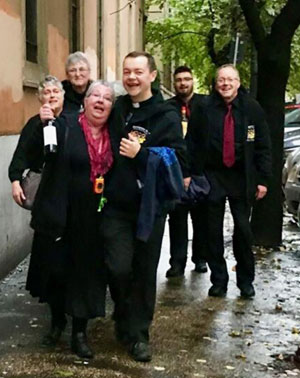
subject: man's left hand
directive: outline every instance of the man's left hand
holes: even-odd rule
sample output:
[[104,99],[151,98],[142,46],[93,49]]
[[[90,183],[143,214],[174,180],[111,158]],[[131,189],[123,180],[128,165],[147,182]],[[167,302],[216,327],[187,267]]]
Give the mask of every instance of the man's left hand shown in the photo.
[[129,139],[125,138],[122,138],[121,140],[119,152],[120,152],[120,155],[130,158],[135,158],[141,147],[140,143],[139,143],[137,138],[129,134],[129,136],[128,134]]
[[256,200],[260,200],[260,199],[264,198],[267,193],[267,187],[262,185],[257,185],[256,196]]
[[188,189],[191,181],[191,177],[187,177],[183,179],[184,189],[186,192]]

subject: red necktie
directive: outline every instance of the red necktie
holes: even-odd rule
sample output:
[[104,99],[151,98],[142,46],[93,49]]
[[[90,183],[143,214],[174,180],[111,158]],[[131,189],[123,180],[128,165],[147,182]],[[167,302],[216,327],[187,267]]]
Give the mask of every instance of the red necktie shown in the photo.
[[235,158],[234,137],[234,120],[232,114],[232,104],[228,105],[228,110],[225,116],[224,120],[223,141],[223,164],[229,168],[233,166],[235,162]]
[[190,109],[188,104],[185,105],[186,111],[186,115],[189,120],[190,118],[190,112],[191,114]]

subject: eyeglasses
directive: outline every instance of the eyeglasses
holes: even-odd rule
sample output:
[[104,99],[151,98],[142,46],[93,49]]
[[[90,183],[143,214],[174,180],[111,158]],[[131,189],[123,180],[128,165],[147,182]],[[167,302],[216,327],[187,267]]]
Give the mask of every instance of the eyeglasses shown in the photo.
[[68,73],[72,75],[77,73],[77,72],[81,74],[85,73],[85,72],[89,71],[89,69],[82,67],[78,68],[73,68],[69,70],[68,69]]
[[236,79],[237,81],[240,79],[236,78],[219,78],[215,80],[217,81],[216,82],[219,84],[225,84],[223,83],[228,82],[230,84],[232,84]]
[[189,82],[193,80],[193,78],[187,77],[185,78],[179,78],[175,79],[175,82],[178,83],[185,82]]

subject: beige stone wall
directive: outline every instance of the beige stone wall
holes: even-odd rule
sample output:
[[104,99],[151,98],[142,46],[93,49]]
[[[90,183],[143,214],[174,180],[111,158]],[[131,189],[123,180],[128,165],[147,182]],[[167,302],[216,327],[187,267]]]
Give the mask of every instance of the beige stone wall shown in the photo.
[[0,69],[1,74],[0,77],[0,133],[10,134],[15,132],[19,128],[23,121],[24,117],[24,104],[22,82],[23,55],[22,34],[22,26],[20,18],[20,9],[18,1],[12,1],[0,0],[0,23],[1,27],[0,34],[0,46],[1,50]]
[[131,3],[127,0],[113,0],[107,1],[103,0],[102,3],[103,8],[102,17],[102,26],[103,34],[102,38],[103,44],[103,53],[102,60],[104,69],[103,70],[103,75],[106,80],[120,80],[122,76],[122,63],[123,59],[130,51],[137,50],[143,50],[143,7],[144,2],[140,0]]
[[83,49],[87,55],[91,64],[91,75],[92,79],[97,79],[99,71],[98,48],[98,44],[99,42],[98,37],[99,25],[98,27],[99,14],[98,1],[94,0],[84,0],[83,19]]
[[46,52],[47,60],[48,72],[62,80],[65,78],[65,62],[69,52],[69,14],[70,10],[68,1],[54,0],[46,0],[45,4],[46,8],[45,11],[46,15],[47,33],[47,54]]

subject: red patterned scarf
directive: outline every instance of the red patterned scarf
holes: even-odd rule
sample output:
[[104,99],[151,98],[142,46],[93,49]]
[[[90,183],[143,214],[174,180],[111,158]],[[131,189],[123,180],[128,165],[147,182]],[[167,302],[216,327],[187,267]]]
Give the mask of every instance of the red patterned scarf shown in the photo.
[[113,156],[109,136],[108,127],[108,123],[102,126],[100,135],[97,139],[93,138],[89,124],[89,123],[84,113],[79,115],[79,122],[84,133],[86,142],[88,147],[88,151],[89,155],[91,168],[90,177],[91,181],[94,182],[95,178],[100,175],[104,175],[110,168],[113,162]]

